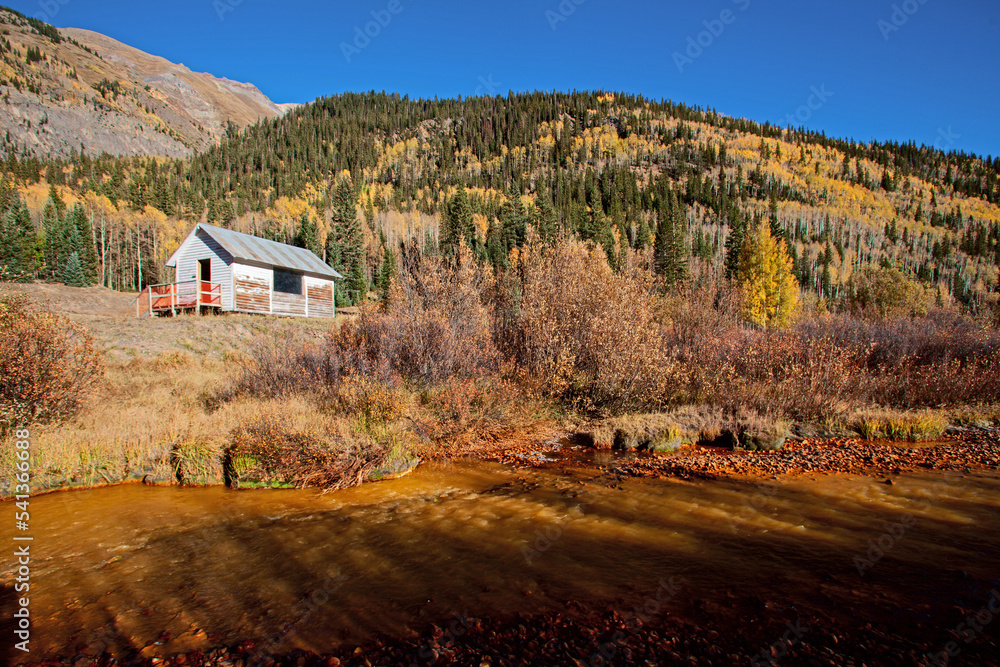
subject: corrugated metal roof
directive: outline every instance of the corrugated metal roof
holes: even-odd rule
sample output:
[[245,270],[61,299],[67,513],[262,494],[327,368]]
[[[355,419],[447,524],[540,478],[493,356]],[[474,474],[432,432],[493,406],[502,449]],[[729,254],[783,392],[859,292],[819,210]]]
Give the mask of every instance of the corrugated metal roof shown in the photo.
[[213,238],[236,259],[262,263],[275,267],[311,273],[333,278],[343,278],[343,276],[327,265],[317,256],[309,250],[206,224],[199,224],[195,230],[202,229]]

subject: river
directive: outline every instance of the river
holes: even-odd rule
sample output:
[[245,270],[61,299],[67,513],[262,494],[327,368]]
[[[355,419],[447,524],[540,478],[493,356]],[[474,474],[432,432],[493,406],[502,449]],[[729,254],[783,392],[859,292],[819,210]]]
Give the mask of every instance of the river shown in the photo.
[[[861,614],[906,625],[931,608],[945,615],[969,581],[988,587],[997,581],[1000,550],[1000,474],[918,472],[896,476],[894,484],[863,476],[817,475],[761,480],[614,479],[599,469],[606,455],[575,452],[537,468],[521,469],[478,461],[429,463],[402,478],[326,494],[308,490],[231,491],[227,489],[127,486],[48,494],[31,500],[33,533],[31,574],[32,658],[79,653],[174,654],[253,639],[268,652],[281,653],[297,648],[321,652],[363,644],[380,635],[411,637],[458,617],[558,610],[570,599],[596,605],[639,605],[668,581],[680,589],[666,604],[677,613],[697,603],[756,597],[774,604],[854,618]],[[12,606],[13,569],[3,571],[4,607]],[[0,542],[10,545],[14,520],[0,524]]]

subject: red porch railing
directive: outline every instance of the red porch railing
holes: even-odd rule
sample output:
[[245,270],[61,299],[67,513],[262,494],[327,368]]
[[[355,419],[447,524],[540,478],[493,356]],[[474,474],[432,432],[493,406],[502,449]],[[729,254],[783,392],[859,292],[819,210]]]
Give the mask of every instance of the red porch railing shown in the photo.
[[222,308],[221,283],[192,280],[188,281],[147,286],[137,297],[135,301],[137,317],[166,313],[176,314],[188,310],[196,310],[200,315],[202,308]]

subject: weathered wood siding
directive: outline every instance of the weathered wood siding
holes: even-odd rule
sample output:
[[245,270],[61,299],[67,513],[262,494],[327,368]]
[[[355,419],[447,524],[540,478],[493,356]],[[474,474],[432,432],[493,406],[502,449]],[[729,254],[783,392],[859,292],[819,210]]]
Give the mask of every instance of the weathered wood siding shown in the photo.
[[241,264],[235,262],[232,266],[233,274],[233,283],[235,294],[235,310],[246,312],[260,313],[267,314],[271,312],[271,302],[273,271],[269,269]]
[[333,281],[310,277],[305,277],[305,285],[308,297],[308,317],[330,318],[335,316],[334,289],[334,285]]
[[292,316],[306,316],[306,298],[304,294],[291,294],[274,290],[272,293],[272,313],[277,315]]
[[177,283],[194,280],[198,277],[198,261],[204,259],[211,259],[211,282],[222,284],[222,310],[232,310],[233,304],[231,266],[233,262],[233,256],[200,228],[197,233],[186,241],[181,254],[177,259],[175,278]]

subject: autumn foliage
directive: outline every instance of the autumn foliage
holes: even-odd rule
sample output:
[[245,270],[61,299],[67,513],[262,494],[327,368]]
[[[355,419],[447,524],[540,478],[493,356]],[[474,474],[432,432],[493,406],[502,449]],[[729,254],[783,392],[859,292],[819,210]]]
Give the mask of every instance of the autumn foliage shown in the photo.
[[655,283],[649,271],[627,271],[619,273],[612,272],[601,249],[578,241],[567,241],[552,245],[537,243],[525,248],[512,289],[520,298],[509,320],[509,331],[504,331],[507,355],[518,365],[522,383],[529,388],[583,410],[622,411],[666,402],[676,384],[675,365],[666,353],[660,329],[654,317]]
[[794,268],[784,241],[773,237],[769,226],[762,222],[747,238],[740,251],[740,279],[742,315],[750,323],[763,328],[787,327],[798,305],[799,286],[794,274]]
[[0,295],[0,431],[31,422],[42,422],[71,415],[79,409],[83,400],[101,377],[102,363],[99,353],[95,351],[91,337],[79,326],[22,296]]
[[[390,403],[391,419],[431,440],[460,438],[522,420],[528,403],[602,417],[669,410],[686,405],[710,406],[713,414],[763,416],[777,420],[844,421],[860,411],[878,409],[908,410],[988,404],[1000,401],[1000,333],[956,312],[937,310],[922,318],[862,317],[850,314],[803,314],[791,320],[794,279],[784,274],[785,259],[770,260],[776,279],[789,281],[764,295],[761,321],[746,322],[746,288],[699,266],[692,280],[666,290],[652,269],[651,252],[626,254],[618,271],[612,270],[601,247],[572,239],[545,243],[533,238],[500,270],[471,260],[466,249],[450,260],[404,254],[387,308],[369,306],[318,344],[292,349],[262,341],[248,359],[243,380],[244,392],[318,391],[337,404],[380,407]],[[764,226],[759,233],[763,256],[780,248]],[[756,262],[749,251],[747,268]]]

